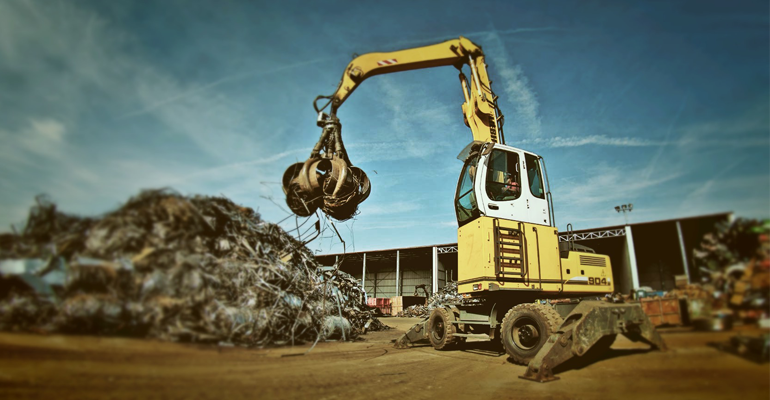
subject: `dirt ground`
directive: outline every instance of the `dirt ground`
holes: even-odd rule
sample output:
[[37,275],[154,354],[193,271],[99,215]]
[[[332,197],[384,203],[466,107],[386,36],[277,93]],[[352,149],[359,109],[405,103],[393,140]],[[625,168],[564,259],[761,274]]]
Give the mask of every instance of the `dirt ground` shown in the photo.
[[666,352],[649,351],[646,346],[620,337],[605,355],[591,364],[574,366],[556,374],[562,379],[548,383],[539,383],[518,379],[527,368],[513,364],[487,344],[469,342],[461,350],[437,351],[426,345],[404,350],[393,349],[391,342],[418,320],[414,318],[383,318],[384,322],[396,329],[366,334],[363,341],[348,343],[320,343],[306,355],[310,345],[264,349],[251,349],[169,343],[134,339],[0,333],[0,397],[40,399],[172,399],[308,398],[319,399],[383,398],[436,399],[464,398],[569,399],[768,399],[770,395],[770,366],[753,362],[708,346],[709,342],[726,341],[736,333],[759,334],[759,329],[740,327],[728,332],[712,333],[694,332],[686,328],[662,329],[661,333],[670,350]]

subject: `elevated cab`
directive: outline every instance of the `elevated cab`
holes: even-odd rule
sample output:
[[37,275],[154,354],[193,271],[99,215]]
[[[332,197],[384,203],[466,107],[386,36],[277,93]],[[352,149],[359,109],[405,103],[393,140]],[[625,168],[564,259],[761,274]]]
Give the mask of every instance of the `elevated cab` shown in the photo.
[[465,162],[457,186],[455,206],[458,223],[458,292],[468,294],[477,294],[485,291],[508,290],[543,292],[549,296],[612,293],[613,287],[609,257],[573,247],[561,249],[552,216],[552,205],[542,157],[520,149],[498,144],[473,142],[458,156]]
[[457,157],[465,162],[458,184],[455,202],[458,223],[460,227],[482,215],[489,217],[530,223],[547,226],[552,226],[551,202],[544,183],[544,171],[542,157],[526,151],[505,145],[489,143],[471,142]]

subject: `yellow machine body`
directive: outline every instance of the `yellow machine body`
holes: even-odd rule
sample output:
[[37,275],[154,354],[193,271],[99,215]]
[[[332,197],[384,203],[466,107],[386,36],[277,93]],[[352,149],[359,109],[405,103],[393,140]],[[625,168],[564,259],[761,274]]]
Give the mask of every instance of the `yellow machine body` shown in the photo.
[[610,258],[605,255],[577,251],[559,252],[558,231],[553,227],[482,216],[458,229],[458,293],[463,294],[476,294],[487,291],[509,290],[514,291],[537,291],[542,293],[543,298],[553,298],[563,294],[567,297],[571,296],[612,293],[614,288]]

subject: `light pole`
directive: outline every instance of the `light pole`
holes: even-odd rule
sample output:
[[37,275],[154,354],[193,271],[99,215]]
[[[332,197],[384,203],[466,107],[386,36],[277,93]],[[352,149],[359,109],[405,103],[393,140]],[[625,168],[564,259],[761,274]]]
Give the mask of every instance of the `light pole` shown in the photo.
[[619,214],[622,210],[624,217],[626,226],[627,224],[628,226],[627,212],[629,213],[631,212],[633,208],[633,204],[629,203],[630,204],[625,204],[618,206],[614,206],[615,209]]
[[639,287],[640,283],[638,272],[638,269],[631,226],[628,225],[627,213],[630,213],[633,209],[633,204],[629,203],[614,207],[618,213],[623,212],[625,223],[625,229],[626,249],[628,260],[628,267],[631,277],[631,289],[635,291]]

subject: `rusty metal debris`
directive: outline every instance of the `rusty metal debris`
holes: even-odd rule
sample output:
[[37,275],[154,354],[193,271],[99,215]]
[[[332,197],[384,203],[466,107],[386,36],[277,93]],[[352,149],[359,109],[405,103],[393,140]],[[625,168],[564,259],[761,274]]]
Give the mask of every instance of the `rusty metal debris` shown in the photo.
[[150,337],[173,341],[208,342],[249,346],[281,345],[334,339],[349,340],[367,331],[385,328],[361,302],[361,286],[349,275],[337,270],[322,271],[310,251],[276,225],[263,221],[257,212],[220,197],[185,197],[168,190],[143,191],[117,210],[98,218],[83,218],[60,213],[52,202],[42,198],[32,207],[26,227],[18,234],[4,234],[0,240],[0,329],[13,330],[110,334]]
[[397,314],[398,317],[420,317],[425,318],[429,317],[432,310],[436,308],[448,305],[458,304],[462,303],[462,296],[458,294],[456,282],[448,282],[439,292],[435,293],[427,300],[426,305],[413,305],[406,308]]
[[397,313],[397,317],[422,317],[420,318],[428,317],[430,313],[426,306],[422,305],[412,305],[401,311]]
[[341,221],[352,218],[357,211],[358,205],[369,196],[371,188],[370,182],[363,170],[352,165],[345,150],[341,136],[341,124],[336,117],[320,112],[318,126],[323,128],[321,136],[311,153],[309,158],[304,162],[291,165],[285,172],[282,179],[283,190],[286,197],[286,201],[291,211],[300,216],[310,216],[319,208],[329,216]]

